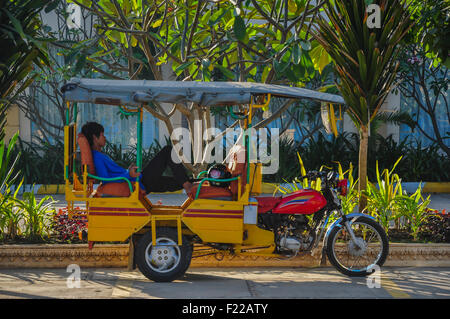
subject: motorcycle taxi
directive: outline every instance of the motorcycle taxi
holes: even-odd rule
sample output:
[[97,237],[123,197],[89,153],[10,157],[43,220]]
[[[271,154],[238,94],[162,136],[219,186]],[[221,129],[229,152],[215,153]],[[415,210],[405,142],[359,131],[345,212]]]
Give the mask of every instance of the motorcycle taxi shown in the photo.
[[[90,249],[97,242],[120,242],[129,241],[129,269],[137,267],[148,279],[159,282],[170,282],[182,276],[188,270],[192,257],[226,253],[243,256],[256,256],[286,258],[313,252],[322,240],[322,253],[336,269],[349,276],[365,276],[371,274],[375,266],[382,266],[388,254],[388,239],[382,227],[370,216],[359,213],[343,214],[339,196],[346,196],[347,181],[334,172],[311,172],[299,179],[321,180],[322,190],[304,189],[282,196],[261,196],[262,180],[262,164],[250,162],[250,143],[253,111],[268,105],[272,96],[293,99],[312,99],[327,103],[344,104],[340,96],[299,88],[257,83],[227,82],[197,82],[126,80],[81,79],[75,78],[61,88],[67,105],[66,115],[64,161],[65,195],[68,206],[69,214],[76,214],[80,203],[85,204],[88,221],[88,240]],[[142,139],[144,106],[153,102],[168,103],[197,103],[203,107],[220,106],[227,107],[231,116],[242,121],[245,130],[243,145],[236,145],[230,150],[228,168],[231,178],[214,178],[205,171],[200,173],[193,189],[182,206],[171,206],[152,203],[140,190],[138,182],[132,182],[123,177],[107,179],[96,176],[91,151],[86,139],[81,133],[77,134],[77,124],[69,121],[71,109],[74,113],[72,118],[76,119],[77,103],[107,104],[118,107],[123,114],[137,117],[137,170],[142,168]],[[81,169],[76,166],[77,147],[80,149]],[[245,112],[233,113],[233,107],[238,105],[244,108]],[[227,187],[219,187],[216,183],[227,183]]]

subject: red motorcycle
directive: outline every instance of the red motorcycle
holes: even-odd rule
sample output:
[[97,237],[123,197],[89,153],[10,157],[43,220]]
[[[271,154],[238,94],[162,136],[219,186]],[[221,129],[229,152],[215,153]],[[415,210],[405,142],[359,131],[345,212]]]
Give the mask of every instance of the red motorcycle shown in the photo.
[[[300,181],[306,178],[311,180],[322,179],[322,192],[309,189],[300,190],[281,197],[257,197],[258,205],[258,227],[275,232],[276,253],[288,256],[294,256],[298,254],[310,252],[316,248],[325,231],[322,253],[327,256],[331,264],[344,274],[351,276],[365,276],[373,273],[375,265],[381,267],[387,258],[389,247],[387,235],[379,223],[371,216],[359,213],[344,214],[339,196],[345,196],[347,191],[347,179],[339,180],[336,172],[311,172],[304,176],[300,177]],[[337,217],[335,221],[327,228],[332,216]]]

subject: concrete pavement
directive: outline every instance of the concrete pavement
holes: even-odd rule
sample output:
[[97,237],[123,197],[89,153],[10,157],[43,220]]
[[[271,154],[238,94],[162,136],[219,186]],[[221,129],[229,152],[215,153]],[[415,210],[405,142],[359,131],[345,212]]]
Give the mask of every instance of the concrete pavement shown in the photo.
[[[243,299],[355,299],[450,299],[450,268],[415,268],[383,267],[380,272],[367,278],[351,278],[343,275],[331,268],[312,269],[296,268],[249,268],[241,269],[221,268],[189,269],[183,277],[171,283],[157,283],[150,281],[137,271],[128,271],[121,269],[80,269],[79,273],[71,269],[15,269],[0,270],[0,298],[5,299],[13,298],[28,299],[42,298],[83,299],[137,298],[150,299]],[[77,282],[77,273],[81,279]]]
[[[159,283],[151,282],[138,271],[129,272],[123,269],[81,269],[80,278],[80,288],[68,288],[68,281],[74,282],[74,274],[63,269],[0,269],[0,299],[19,298],[31,299],[40,298],[87,299],[108,298],[181,299],[263,299],[290,298],[387,299],[407,298],[430,299],[450,299],[450,268],[412,268],[384,267],[379,277],[373,277],[372,282],[364,278],[350,278],[342,275],[333,268],[316,268],[312,269],[296,268],[247,268],[243,269],[229,268],[197,268],[189,269],[184,277],[171,283]],[[159,200],[166,205],[181,205],[187,197],[183,194],[150,194],[149,199],[156,204]],[[430,208],[450,211],[450,194],[431,194]],[[51,195],[58,201],[55,208],[62,208],[66,206],[64,195]],[[37,195],[38,199],[45,195]]]

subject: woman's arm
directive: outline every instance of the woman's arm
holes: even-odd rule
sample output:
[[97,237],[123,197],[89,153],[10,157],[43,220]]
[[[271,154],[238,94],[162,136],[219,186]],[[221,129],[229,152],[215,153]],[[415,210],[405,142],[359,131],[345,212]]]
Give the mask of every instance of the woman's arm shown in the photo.
[[124,177],[131,181],[135,181],[135,178],[130,177],[129,171],[123,168],[110,159],[107,155],[93,150],[93,158],[97,176],[106,178],[119,177]]

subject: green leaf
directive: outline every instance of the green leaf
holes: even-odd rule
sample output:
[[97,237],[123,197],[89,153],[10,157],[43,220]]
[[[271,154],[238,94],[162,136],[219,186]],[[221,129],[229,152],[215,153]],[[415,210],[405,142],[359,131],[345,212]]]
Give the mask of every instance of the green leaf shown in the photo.
[[157,28],[161,25],[163,21],[162,19],[160,19],[156,20],[152,25],[152,28]]
[[243,42],[246,36],[246,28],[244,20],[239,16],[236,16],[235,18],[234,25],[234,29],[233,27],[235,37],[239,40]]
[[292,82],[297,83],[299,81],[299,77],[298,79],[295,74],[291,68],[287,68],[285,72],[284,73],[287,78]]
[[12,23],[14,27],[16,32],[20,35],[23,41],[25,41],[26,44],[27,42],[27,37],[24,32],[21,23],[8,11],[6,11],[6,12]]
[[255,26],[253,27],[256,31],[260,31],[265,34],[273,38],[277,37],[276,36],[276,33],[273,31],[267,28]]
[[202,75],[203,81],[210,81],[211,75],[210,68],[211,62],[209,59],[205,58],[203,59],[202,60]]
[[46,5],[44,12],[45,10],[45,13],[48,13],[52,11],[58,7],[59,3],[59,1],[53,1]]
[[227,12],[224,8],[220,8],[222,9],[217,10],[210,18],[208,22],[208,25],[211,27],[215,25]]
[[213,66],[217,68],[223,73],[223,75],[232,80],[234,80],[235,76],[233,72],[226,68],[220,65],[217,64]]
[[[113,49],[109,51],[101,50],[89,56],[90,59],[96,59],[96,58],[105,56],[110,54],[114,52],[115,49]],[[78,54],[78,51],[77,52]]]
[[314,65],[311,58],[308,53],[309,52],[303,52],[302,56],[301,57],[301,64],[305,67],[308,74],[312,74],[315,72]]
[[265,83],[265,79],[266,80],[270,70],[270,68],[271,67],[268,66],[264,67],[261,78],[261,82]]
[[299,45],[297,44],[295,44],[292,49],[292,62],[295,64],[299,64],[301,61],[301,57],[302,51]]
[[293,71],[297,79],[303,79],[305,77],[306,69],[301,63],[293,66]]
[[170,48],[170,52],[174,55],[176,55],[177,51],[180,49],[181,39],[176,39],[178,40],[175,40],[172,44]]
[[182,64],[175,69],[175,73],[178,75],[184,70],[194,63],[194,61],[191,61],[187,62],[183,64]]
[[86,55],[83,54],[78,60],[76,64],[75,63],[74,73],[76,74],[80,73],[86,63]]
[[367,76],[367,68],[366,59],[363,51],[361,50],[360,49],[357,53],[358,61],[360,67],[359,69],[361,80],[362,80],[364,85],[366,84],[368,79]]

